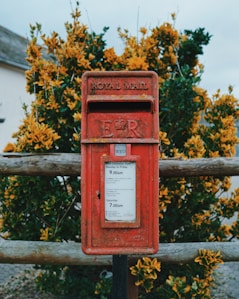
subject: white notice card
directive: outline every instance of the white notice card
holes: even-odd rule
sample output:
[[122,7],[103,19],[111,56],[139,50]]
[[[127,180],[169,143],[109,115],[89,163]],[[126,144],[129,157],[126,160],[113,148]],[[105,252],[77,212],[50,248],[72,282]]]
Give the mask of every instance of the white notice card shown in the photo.
[[105,221],[136,221],[136,162],[106,162],[105,165]]

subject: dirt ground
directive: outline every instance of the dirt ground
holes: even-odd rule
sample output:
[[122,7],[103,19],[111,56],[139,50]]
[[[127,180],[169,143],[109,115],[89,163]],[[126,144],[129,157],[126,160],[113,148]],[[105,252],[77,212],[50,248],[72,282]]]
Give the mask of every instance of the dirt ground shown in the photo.
[[[35,270],[28,266],[26,269],[17,267],[16,266],[15,271],[21,270],[20,272],[13,274],[14,269],[12,267],[13,265],[0,264],[0,299],[59,299],[59,297],[52,296],[41,293],[36,290],[34,280],[37,274]],[[215,289],[212,290],[212,299],[239,299],[239,262],[227,262],[219,267],[214,274],[215,275],[216,283]]]
[[215,290],[212,291],[213,296],[211,297],[214,299],[238,299],[239,297],[239,262],[227,262],[219,267],[215,272],[216,286]]

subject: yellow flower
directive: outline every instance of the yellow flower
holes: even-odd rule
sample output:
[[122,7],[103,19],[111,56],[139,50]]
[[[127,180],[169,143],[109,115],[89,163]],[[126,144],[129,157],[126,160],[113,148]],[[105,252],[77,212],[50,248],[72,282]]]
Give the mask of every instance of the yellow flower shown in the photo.
[[167,137],[167,133],[162,131],[160,131],[159,134],[159,138],[162,143],[166,145],[170,145],[170,141]]
[[49,238],[49,228],[48,227],[44,229],[41,228],[40,231],[40,240],[45,241],[47,241]]
[[191,291],[191,287],[192,286],[188,285],[184,288],[183,292],[186,293],[187,293]]
[[209,270],[210,271],[213,269],[217,268],[218,264],[222,264],[224,263],[222,259],[222,257],[220,251],[214,252],[216,251],[202,249],[200,250],[199,251],[199,256],[194,259],[194,262],[198,263],[199,265],[203,266]]
[[157,271],[160,272],[160,261],[159,263],[155,257],[152,261],[152,259],[148,257],[142,257],[144,258],[138,260],[136,265],[130,267],[131,274],[135,276],[137,276],[137,280],[135,283],[136,287],[142,285],[147,293],[148,292],[153,288],[153,280],[157,279]]
[[160,262],[158,262],[157,258],[154,258],[151,262],[151,267],[152,265],[153,269],[157,270],[159,273],[161,269],[161,265]]
[[143,35],[147,34],[147,29],[145,27],[141,27],[140,30],[140,31]]
[[46,108],[50,110],[55,110],[57,113],[59,110],[59,105],[56,101],[55,97],[52,95],[50,97],[49,95],[49,100],[46,105]]
[[73,115],[74,121],[79,122],[81,121],[82,116],[80,112],[75,112]]
[[51,86],[54,87],[61,87],[61,86],[63,82],[62,80],[52,80],[50,83]]
[[52,148],[54,141],[55,141],[61,137],[51,128],[46,124],[42,123],[39,123],[33,116],[29,115],[27,115],[27,116],[24,120],[22,125],[20,125],[19,130],[17,133],[13,134],[13,137],[18,139],[17,140],[16,147],[16,151],[20,152],[25,150],[29,151],[36,150],[48,150]]
[[74,79],[76,83],[79,87],[81,87],[82,81],[81,77],[75,77]]
[[0,217],[0,232],[3,227],[3,219],[4,218]]
[[200,96],[197,96],[193,98],[193,102],[200,103],[201,101],[201,100]]
[[4,149],[3,152],[15,152],[16,148],[14,144],[10,143],[8,143]]
[[67,102],[67,106],[68,106],[70,110],[74,110],[76,106],[77,103],[74,101],[72,101],[68,100]]
[[30,62],[34,61],[36,58],[40,58],[42,56],[41,52],[42,48],[41,47],[37,45],[35,41],[31,41],[33,42],[30,42],[28,46],[27,51],[28,56],[27,61]]
[[173,21],[177,20],[176,19],[176,13],[172,13],[171,16]]
[[147,62],[146,61],[146,57],[140,57],[134,56],[130,58],[129,59],[127,63],[127,66],[128,70],[148,70],[149,66]]
[[73,133],[73,139],[76,141],[80,141],[80,135],[76,133]]
[[117,61],[117,56],[115,52],[114,48],[108,48],[110,49],[106,49],[104,52],[104,57],[106,61],[110,63],[115,63],[113,62]]
[[169,192],[167,187],[165,188],[163,188],[163,185],[160,189],[159,194],[159,198],[161,198],[168,195]]
[[195,135],[190,138],[189,138],[185,144],[185,148],[188,149],[188,156],[191,158],[199,158],[203,157],[204,153],[206,152],[203,141],[199,135]]
[[89,56],[89,60],[93,60],[95,57],[96,56],[90,53]]
[[231,178],[229,177],[225,177],[223,182],[222,187],[225,191],[228,191],[230,189],[231,185]]
[[220,157],[219,151],[216,151],[214,152],[210,150],[209,153],[209,157],[211,158]]

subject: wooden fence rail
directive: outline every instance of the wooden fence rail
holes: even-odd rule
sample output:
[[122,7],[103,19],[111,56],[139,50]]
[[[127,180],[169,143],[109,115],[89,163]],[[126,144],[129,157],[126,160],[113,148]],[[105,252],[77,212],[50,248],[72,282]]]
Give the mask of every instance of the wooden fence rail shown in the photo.
[[[20,153],[5,153],[0,155],[0,174],[5,175],[40,175],[45,176],[68,175],[76,176],[80,175],[81,165],[81,158],[80,154],[64,153],[35,154],[28,153],[24,154]],[[199,159],[191,159],[187,160],[167,159],[159,161],[160,177],[177,177],[200,176],[211,176],[215,175],[220,176],[235,176],[239,175],[239,158],[203,158]]]
[[[32,264],[78,265],[112,265],[112,255],[86,255],[82,252],[80,243],[69,242],[69,243],[35,241],[34,241],[0,241],[0,263]],[[160,244],[158,252],[151,257],[157,257],[161,262],[168,263],[184,263],[192,261],[198,256],[198,251],[201,249],[206,249],[216,251],[220,251],[224,261],[239,261],[239,257],[238,242],[197,242],[193,243],[166,243]],[[137,259],[139,256],[134,255],[132,258]]]
[[[61,243],[30,241],[0,241],[0,263],[44,264],[83,265],[108,265],[112,263],[112,256],[105,255],[99,256],[90,256],[82,253],[80,244],[71,242],[67,243]],[[0,155],[0,174],[5,175],[29,175],[50,176],[65,175],[80,176],[81,164],[81,158],[80,154],[63,153],[33,154],[29,153],[24,154],[20,153],[4,153]],[[239,175],[239,158],[212,158],[210,159],[197,159],[183,160],[171,159],[159,161],[160,177],[177,177],[200,176],[221,176],[235,176]],[[198,249],[208,249],[221,252],[224,261],[239,261],[239,257],[238,242],[207,242],[205,243],[180,243],[160,244],[160,251],[153,256],[164,262],[169,263],[190,262],[198,255]]]

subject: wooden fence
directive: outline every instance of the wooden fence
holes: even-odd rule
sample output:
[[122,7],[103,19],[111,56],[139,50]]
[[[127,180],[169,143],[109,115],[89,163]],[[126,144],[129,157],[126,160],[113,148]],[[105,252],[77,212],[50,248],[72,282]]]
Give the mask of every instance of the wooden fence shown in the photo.
[[[81,158],[80,154],[60,153],[39,154],[29,153],[25,154],[19,153],[5,153],[0,155],[0,174],[5,175],[40,175],[45,176],[68,175],[80,175],[81,165]],[[239,158],[203,158],[199,159],[191,159],[187,160],[177,159],[170,159],[160,160],[160,177],[177,177],[200,176],[214,175],[233,176],[239,175]]]
[[[67,243],[28,241],[0,241],[0,263],[44,264],[81,265],[108,265],[112,263],[112,256],[90,256],[82,253],[80,244],[71,242]],[[0,174],[5,175],[38,175],[45,176],[68,175],[80,176],[81,162],[81,156],[78,154],[59,153],[53,154],[31,154],[5,153],[0,155]],[[213,158],[211,159],[201,159],[179,160],[174,159],[164,160],[160,160],[159,165],[160,177],[182,177],[195,176],[220,175],[235,176],[239,175],[239,158]],[[153,255],[163,262],[170,263],[188,262],[193,260],[198,254],[198,249],[208,249],[221,252],[224,261],[239,261],[238,242],[199,242],[197,243],[176,243],[160,244],[160,248],[157,254]]]
[[[0,241],[0,263],[31,264],[41,264],[64,265],[112,265],[112,255],[86,255],[82,252],[80,243],[68,242],[63,243],[53,242],[31,241]],[[239,257],[238,242],[196,242],[194,243],[164,243],[159,245],[159,251],[151,257],[157,257],[161,262],[168,263],[184,263],[192,261],[198,256],[198,249],[207,249],[215,251],[220,251],[224,261],[239,261]],[[130,259],[134,258],[136,259],[140,256],[129,256]]]

